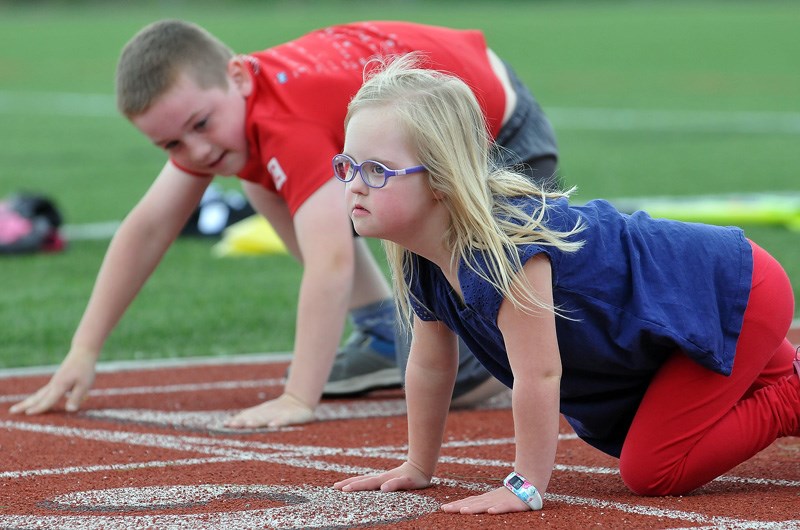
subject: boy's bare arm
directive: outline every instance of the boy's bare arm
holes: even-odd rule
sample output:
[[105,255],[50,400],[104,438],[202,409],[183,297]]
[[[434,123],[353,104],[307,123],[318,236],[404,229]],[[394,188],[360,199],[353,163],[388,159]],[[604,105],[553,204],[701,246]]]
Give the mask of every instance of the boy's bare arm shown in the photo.
[[343,332],[354,275],[354,257],[351,225],[346,212],[344,198],[340,184],[332,179],[313,194],[295,214],[294,224],[303,262],[303,272],[298,301],[294,355],[291,374],[285,389],[311,406],[316,406],[321,396],[323,387],[328,378],[335,354]]
[[71,348],[61,365],[48,384],[33,395],[12,407],[11,411],[37,414],[52,408],[64,395],[68,395],[67,410],[76,410],[85,397],[94,378],[94,367],[105,341],[143,285],[152,273],[198,203],[211,180],[193,177],[167,163],[145,195],[127,216],[110,243],[95,283],[90,299],[72,340]]
[[353,282],[354,266],[352,228],[346,212],[343,192],[340,183],[332,179],[311,196],[294,215],[294,229],[303,264],[303,273],[298,300],[293,362],[284,391],[306,405],[308,409],[302,410],[289,400],[273,400],[243,411],[227,422],[230,427],[248,427],[277,426],[310,421],[308,410],[315,408],[321,398],[323,387],[329,376],[337,348],[343,332]]
[[286,203],[278,194],[268,190],[259,184],[242,180],[242,187],[251,205],[260,215],[264,216],[280,238],[291,255],[302,263],[302,258],[298,244],[292,217]]

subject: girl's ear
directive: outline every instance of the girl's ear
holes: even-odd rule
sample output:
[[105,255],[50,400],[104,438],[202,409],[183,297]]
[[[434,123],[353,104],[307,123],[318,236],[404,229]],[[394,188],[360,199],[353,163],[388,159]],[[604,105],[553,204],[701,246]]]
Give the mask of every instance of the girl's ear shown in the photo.
[[243,57],[238,55],[230,59],[227,69],[228,76],[241,95],[244,97],[248,97],[252,92],[253,88],[253,81]]
[[434,198],[435,200],[440,201],[445,198],[445,194],[441,191],[436,189],[431,186],[431,190]]

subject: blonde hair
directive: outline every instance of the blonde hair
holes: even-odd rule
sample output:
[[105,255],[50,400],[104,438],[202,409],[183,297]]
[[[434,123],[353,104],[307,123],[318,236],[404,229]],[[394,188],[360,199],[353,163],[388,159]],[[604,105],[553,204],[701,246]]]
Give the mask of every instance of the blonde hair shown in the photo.
[[[544,225],[550,200],[569,196],[572,190],[565,192],[546,191],[533,183],[526,177],[506,169],[495,167],[492,142],[483,114],[474,94],[464,82],[451,75],[418,67],[422,59],[418,53],[397,57],[377,59],[365,69],[365,82],[349,105],[345,125],[361,108],[389,105],[399,119],[421,163],[427,167],[430,188],[439,194],[450,216],[451,224],[444,236],[444,243],[452,252],[452,265],[462,261],[516,306],[530,312],[538,308],[557,312],[557,308],[538,299],[520,272],[522,268],[516,246],[528,243],[551,246],[567,252],[578,251],[583,242],[567,240],[582,230],[580,223],[567,232],[553,231]],[[409,323],[411,315],[407,279],[411,278],[413,257],[410,251],[390,241],[383,241],[401,314],[405,323]],[[542,204],[532,217],[508,199],[534,195]],[[471,255],[477,251],[482,253],[486,262],[486,270],[476,267]]]
[[116,85],[117,105],[120,112],[129,118],[139,115],[146,111],[155,100],[171,88],[181,73],[186,72],[202,88],[227,87],[227,64],[234,54],[228,47],[201,27],[181,20],[162,20],[144,27],[126,44],[121,53],[116,72]]

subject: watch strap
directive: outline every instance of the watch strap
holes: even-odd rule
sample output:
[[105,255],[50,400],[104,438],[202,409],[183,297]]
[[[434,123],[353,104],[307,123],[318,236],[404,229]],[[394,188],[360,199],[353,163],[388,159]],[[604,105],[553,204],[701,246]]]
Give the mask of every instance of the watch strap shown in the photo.
[[514,471],[509,474],[503,481],[504,486],[508,489],[533,510],[541,510],[543,503],[542,497],[535,486],[534,486],[521,475]]

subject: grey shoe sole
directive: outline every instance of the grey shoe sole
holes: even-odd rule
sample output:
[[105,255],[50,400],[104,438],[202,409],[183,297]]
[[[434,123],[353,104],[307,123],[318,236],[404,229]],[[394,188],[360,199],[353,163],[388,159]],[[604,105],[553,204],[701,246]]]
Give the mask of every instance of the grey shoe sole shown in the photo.
[[345,379],[326,383],[323,389],[323,396],[342,396],[363,394],[374,390],[396,388],[401,387],[402,381],[399,369],[396,367],[392,367]]

